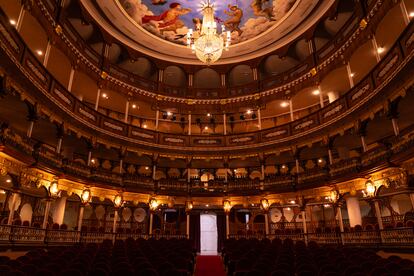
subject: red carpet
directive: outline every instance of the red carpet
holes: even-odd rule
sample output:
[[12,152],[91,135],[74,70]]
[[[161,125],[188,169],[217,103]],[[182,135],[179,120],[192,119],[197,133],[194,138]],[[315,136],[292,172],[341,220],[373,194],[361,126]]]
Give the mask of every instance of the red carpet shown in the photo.
[[226,275],[222,261],[220,257],[218,256],[197,256],[196,263],[196,269],[195,276],[226,276]]

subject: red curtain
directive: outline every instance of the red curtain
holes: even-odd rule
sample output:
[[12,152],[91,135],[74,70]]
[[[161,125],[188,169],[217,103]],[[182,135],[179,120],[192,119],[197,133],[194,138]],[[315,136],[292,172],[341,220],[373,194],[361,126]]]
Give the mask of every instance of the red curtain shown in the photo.
[[193,247],[196,251],[196,252],[200,252],[200,239],[201,235],[200,230],[200,213],[196,212],[198,213],[194,213],[190,214],[190,240],[192,241]]
[[226,218],[224,213],[218,213],[217,216],[217,236],[218,234],[217,251],[220,253],[224,245],[224,242],[226,238]]

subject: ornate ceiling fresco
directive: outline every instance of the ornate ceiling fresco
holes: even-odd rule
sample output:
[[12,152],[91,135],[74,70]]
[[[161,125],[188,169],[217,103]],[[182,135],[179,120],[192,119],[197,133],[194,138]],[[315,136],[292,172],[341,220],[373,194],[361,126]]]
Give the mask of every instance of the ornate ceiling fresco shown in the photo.
[[[186,35],[189,29],[193,29],[195,32],[199,31],[202,20],[202,15],[200,9],[200,0],[182,1],[177,2],[166,0],[119,0],[120,4],[130,17],[148,31],[164,39],[180,44],[186,44]],[[225,29],[231,31],[232,43],[235,44],[251,39],[263,33],[285,17],[298,0],[230,0],[225,1],[215,1],[214,6],[216,11],[215,16],[216,22],[218,26],[225,26]]]
[[[84,8],[105,31],[129,47],[147,55],[166,61],[188,64],[200,64],[199,60],[195,57],[185,44],[187,31],[192,28],[195,33],[202,17],[200,7],[203,0],[95,0],[80,0]],[[223,24],[226,30],[231,30],[232,45],[228,51],[224,52],[218,63],[225,64],[239,62],[268,54],[286,45],[314,26],[323,15],[335,4],[335,0],[213,0],[216,10],[215,15],[218,31]]]

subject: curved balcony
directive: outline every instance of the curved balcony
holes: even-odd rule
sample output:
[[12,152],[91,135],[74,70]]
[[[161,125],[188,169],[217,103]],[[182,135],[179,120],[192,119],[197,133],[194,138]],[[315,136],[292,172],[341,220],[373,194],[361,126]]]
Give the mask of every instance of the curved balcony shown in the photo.
[[[355,12],[336,35],[332,42],[325,45],[312,55],[310,55],[298,65],[279,75],[271,76],[240,86],[209,89],[189,87],[178,87],[156,82],[131,73],[113,64],[108,64],[102,61],[99,55],[87,45],[68,21],[54,21],[56,10],[50,4],[39,1],[32,11],[41,19],[50,36],[58,36],[57,43],[67,56],[71,57],[72,63],[90,73],[100,84],[117,90],[127,95],[141,95],[148,98],[152,101],[156,99],[158,103],[169,102],[188,108],[197,105],[237,106],[246,101],[255,102],[290,97],[302,88],[314,86],[319,79],[342,64],[344,59],[350,56],[364,41],[368,39],[369,35],[384,15],[395,3],[391,1],[372,1],[366,5],[367,13],[364,23],[359,23],[362,18],[361,11]],[[259,67],[260,60],[248,62]],[[59,26],[57,33],[55,26]],[[169,65],[164,63],[163,68]]]
[[8,25],[3,16],[1,22],[1,37],[2,55],[9,71],[13,73],[7,75],[11,82],[16,81],[26,88],[24,94],[30,92],[27,96],[34,99],[48,107],[52,113],[58,114],[63,119],[81,129],[85,129],[89,136],[95,136],[104,141],[110,139],[112,143],[117,142],[126,146],[158,151],[163,153],[179,151],[183,153],[187,151],[203,155],[207,154],[212,155],[218,154],[217,148],[226,153],[245,151],[246,152],[257,152],[257,149],[267,150],[276,146],[287,146],[294,142],[298,142],[311,137],[329,135],[329,131],[342,125],[343,121],[349,116],[366,112],[368,107],[377,101],[381,101],[396,89],[389,89],[390,85],[403,85],[397,78],[403,79],[409,76],[413,66],[412,61],[414,46],[413,38],[414,26],[412,21],[384,58],[376,65],[374,69],[353,88],[340,98],[331,104],[307,116],[283,125],[259,131],[234,135],[179,135],[154,131],[129,125],[103,115],[77,99],[52,77],[29,50],[15,30]]

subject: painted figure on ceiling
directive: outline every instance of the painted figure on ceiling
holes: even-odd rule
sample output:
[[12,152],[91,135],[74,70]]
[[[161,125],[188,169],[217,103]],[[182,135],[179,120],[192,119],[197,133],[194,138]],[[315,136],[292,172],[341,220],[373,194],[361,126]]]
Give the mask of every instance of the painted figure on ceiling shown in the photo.
[[253,10],[254,15],[259,16],[264,16],[269,19],[272,19],[273,14],[273,10],[272,7],[268,7],[266,8],[262,7],[270,0],[253,0],[250,6]]
[[163,5],[167,3],[167,0],[151,0],[153,6],[154,5]]
[[180,16],[191,12],[191,9],[187,8],[181,8],[180,4],[176,2],[169,4],[169,9],[161,14],[156,16],[149,15],[145,15],[142,19],[143,24],[149,23],[151,21],[155,21],[159,22],[158,27],[162,33],[166,31],[171,31],[176,32],[176,30],[185,26],[184,22],[179,19]]
[[228,7],[230,10],[231,11],[224,10],[224,13],[230,17],[230,18],[225,21],[224,23],[225,27],[231,31],[231,32],[236,31],[237,31],[239,35],[243,32],[241,30],[239,27],[241,20],[243,16],[243,11],[237,6],[228,5]]

